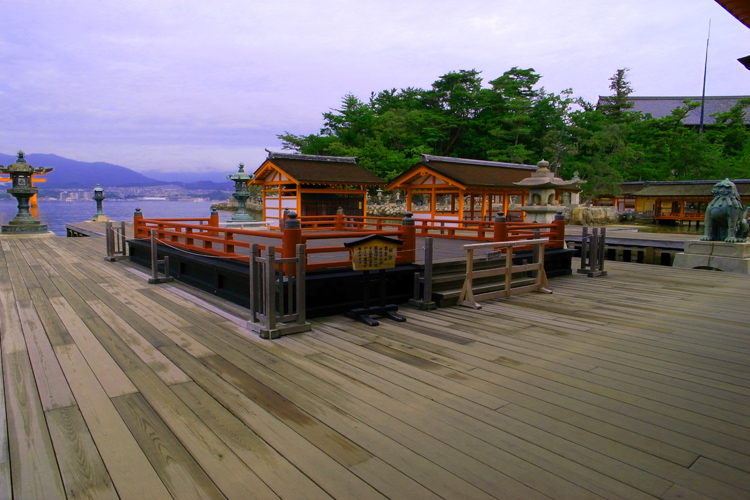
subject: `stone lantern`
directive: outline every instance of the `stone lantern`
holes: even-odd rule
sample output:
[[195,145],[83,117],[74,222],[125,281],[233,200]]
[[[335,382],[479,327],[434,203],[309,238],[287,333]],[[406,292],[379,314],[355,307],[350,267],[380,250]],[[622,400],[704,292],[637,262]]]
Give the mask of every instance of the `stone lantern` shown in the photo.
[[525,206],[511,208],[526,212],[525,221],[546,224],[553,222],[558,211],[562,211],[565,207],[556,203],[556,190],[562,190],[580,192],[580,184],[586,182],[578,178],[569,181],[565,181],[555,176],[549,169],[549,162],[543,160],[537,163],[538,169],[529,177],[513,184],[529,190],[529,195]]
[[250,181],[254,179],[254,175],[245,173],[244,168],[244,164],[240,163],[236,174],[227,175],[227,179],[233,181],[235,185],[235,191],[232,196],[237,200],[238,205],[238,209],[235,215],[229,220],[232,222],[245,222],[254,220],[252,216],[247,212],[246,205],[247,201],[250,196],[248,185]]
[[1,233],[6,234],[32,234],[49,233],[47,225],[39,222],[30,212],[30,199],[37,193],[38,188],[32,186],[32,174],[44,174],[54,169],[47,167],[34,168],[26,162],[23,151],[19,151],[16,162],[6,167],[0,166],[0,173],[8,174],[12,182],[12,187],[6,191],[18,200],[18,214],[6,225],[2,225]]
[[96,202],[97,211],[94,215],[91,220],[94,222],[108,222],[109,218],[103,212],[102,203],[105,198],[103,189],[98,183],[94,189],[94,194],[93,198]]

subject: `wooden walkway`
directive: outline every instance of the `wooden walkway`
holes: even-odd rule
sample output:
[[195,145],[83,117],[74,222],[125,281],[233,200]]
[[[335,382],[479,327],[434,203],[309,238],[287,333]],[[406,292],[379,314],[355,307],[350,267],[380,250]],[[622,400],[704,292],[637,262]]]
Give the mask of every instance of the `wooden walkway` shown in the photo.
[[713,272],[607,262],[608,277],[592,279],[579,274],[550,281],[555,294],[528,294],[486,303],[481,311],[457,307],[428,312],[402,307],[407,323],[382,322],[375,329],[339,316],[315,321],[313,332],[263,342],[241,327],[244,311],[186,291],[181,284],[147,285],[145,275],[124,262],[104,262],[104,238],[0,239],[0,323],[2,374],[0,498],[32,499],[85,498],[157,499],[161,498],[408,499],[708,499],[750,499],[750,277]]

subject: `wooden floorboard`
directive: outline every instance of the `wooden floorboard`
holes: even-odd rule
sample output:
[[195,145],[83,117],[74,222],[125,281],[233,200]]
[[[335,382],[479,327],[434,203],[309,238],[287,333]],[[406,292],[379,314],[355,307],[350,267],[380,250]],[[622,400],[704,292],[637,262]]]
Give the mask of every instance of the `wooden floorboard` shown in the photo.
[[104,238],[0,239],[0,492],[0,498],[32,499],[81,498],[442,499],[750,499],[750,331],[749,320],[750,278],[741,275],[607,261],[608,276],[592,278],[577,274],[550,280],[553,295],[530,293],[484,303],[481,311],[458,306],[425,312],[402,306],[405,323],[385,321],[373,328],[341,316],[315,319],[312,331],[268,342],[245,329],[246,311],[177,283],[148,285],[146,271],[127,262],[104,261]]

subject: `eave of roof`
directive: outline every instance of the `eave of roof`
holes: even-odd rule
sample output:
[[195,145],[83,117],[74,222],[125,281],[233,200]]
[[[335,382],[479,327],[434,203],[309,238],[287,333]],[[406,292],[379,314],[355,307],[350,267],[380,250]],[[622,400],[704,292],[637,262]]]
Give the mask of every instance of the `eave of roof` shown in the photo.
[[501,187],[518,188],[513,184],[524,179],[539,168],[534,165],[519,164],[428,155],[422,155],[421,161],[399,176],[389,184],[389,188],[400,185],[404,180],[414,175],[415,171],[424,168],[430,170],[458,186],[465,187]]
[[749,28],[750,28],[750,4],[745,0],[716,0],[716,2],[741,22]]
[[[718,180],[701,180],[699,181],[669,181],[647,182],[641,183],[642,187],[639,189],[635,186],[631,186],[636,189],[627,190],[624,183],[623,188],[628,194],[641,197],[712,197],[711,190]],[[746,196],[750,195],[750,179],[740,179],[732,181],[736,186],[740,194]]]
[[298,184],[347,185],[385,185],[387,182],[373,174],[356,163],[356,158],[348,157],[339,157],[277,153],[269,152],[269,156],[256,172],[256,183],[263,183],[265,175],[271,165],[295,180]]

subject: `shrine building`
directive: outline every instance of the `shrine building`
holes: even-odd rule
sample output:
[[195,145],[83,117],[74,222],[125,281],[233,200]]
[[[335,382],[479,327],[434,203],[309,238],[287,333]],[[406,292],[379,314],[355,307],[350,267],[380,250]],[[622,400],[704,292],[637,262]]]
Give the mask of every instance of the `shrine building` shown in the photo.
[[408,210],[413,213],[415,219],[467,220],[492,220],[500,211],[508,215],[508,207],[512,205],[524,205],[528,190],[513,184],[527,178],[537,170],[538,166],[530,165],[426,155],[422,155],[421,160],[414,166],[396,178],[385,188],[389,191],[399,189],[405,191]]
[[340,157],[282,153],[268,151],[268,157],[255,172],[251,185],[258,185],[262,188],[263,214],[264,220],[270,223],[270,227],[279,227],[285,210],[293,211],[302,216],[335,215],[339,207],[343,208],[345,215],[364,216],[367,202],[367,188],[373,186],[385,186],[386,182],[357,164],[355,157]]

